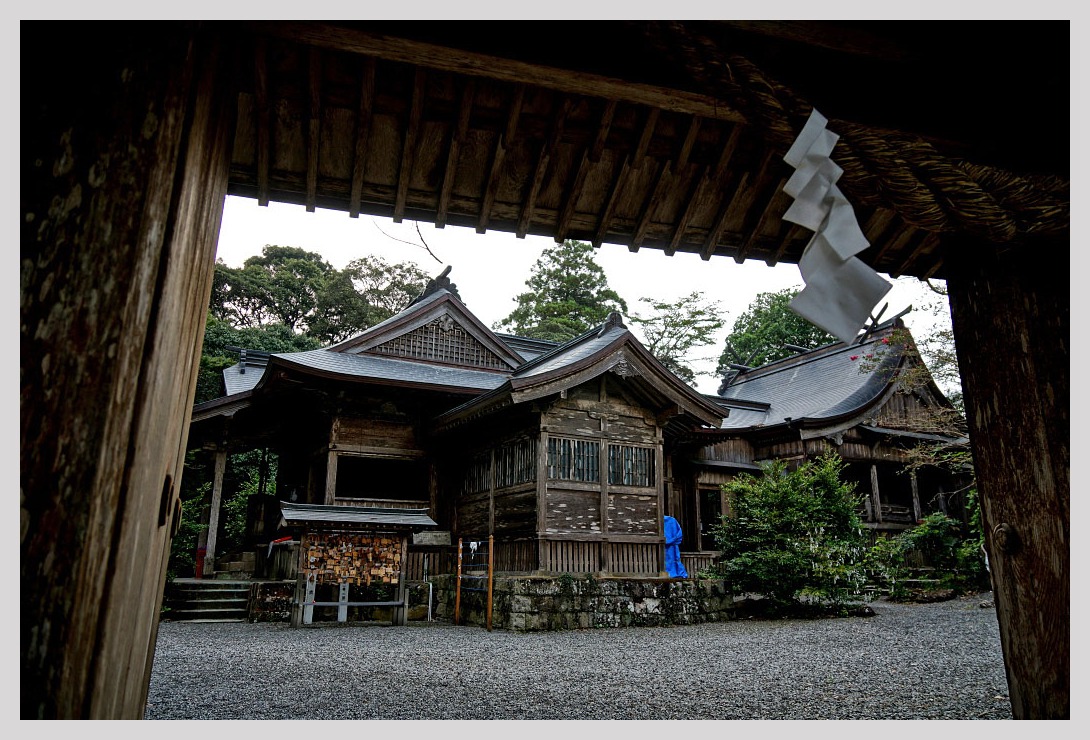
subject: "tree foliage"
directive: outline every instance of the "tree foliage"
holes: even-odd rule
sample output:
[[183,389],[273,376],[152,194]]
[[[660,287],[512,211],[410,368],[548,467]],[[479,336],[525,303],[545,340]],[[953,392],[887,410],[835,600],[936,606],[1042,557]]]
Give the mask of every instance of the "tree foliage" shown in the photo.
[[789,308],[790,300],[800,291],[791,289],[785,289],[780,291],[760,293],[743,313],[736,320],[726,340],[726,345],[719,362],[718,374],[724,375],[729,372],[731,363],[743,363],[753,367],[794,355],[792,350],[783,348],[787,344],[812,348],[836,341],[836,338],[807,321]]
[[644,345],[662,364],[689,384],[695,384],[696,372],[691,369],[690,364],[696,358],[690,357],[693,350],[714,343],[714,334],[724,325],[718,302],[706,300],[702,292],[697,291],[672,302],[643,297],[639,300],[651,307],[647,315],[635,314],[630,317],[630,322],[640,327]]
[[777,605],[790,605],[805,595],[838,605],[861,600],[861,590],[866,578],[863,563],[867,541],[857,508],[861,500],[852,483],[841,479],[845,463],[832,452],[789,471],[783,460],[766,463],[759,476],[743,474],[723,486],[731,501],[732,514],[711,529],[722,555],[718,570],[734,593],[752,593],[766,596]]
[[593,247],[589,243],[568,240],[545,249],[533,268],[525,284],[530,289],[513,299],[518,305],[514,311],[492,328],[522,336],[563,342],[571,339],[604,322],[613,310],[624,314],[628,311],[625,301],[609,287],[605,273],[594,260]]

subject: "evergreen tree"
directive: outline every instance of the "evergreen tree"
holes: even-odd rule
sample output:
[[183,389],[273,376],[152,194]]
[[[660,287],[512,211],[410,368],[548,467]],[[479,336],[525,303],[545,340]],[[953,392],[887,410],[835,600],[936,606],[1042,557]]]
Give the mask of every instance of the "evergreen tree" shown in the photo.
[[743,363],[753,367],[791,356],[794,352],[783,347],[787,344],[813,348],[836,341],[836,338],[807,321],[790,309],[789,302],[800,291],[789,289],[779,291],[760,293],[735,322],[726,340],[726,346],[720,358],[718,372],[722,376],[730,372],[730,363]]
[[529,290],[515,297],[518,308],[492,328],[522,336],[563,342],[571,339],[604,322],[613,310],[624,314],[627,310],[627,304],[616,292],[609,288],[604,270],[594,262],[594,249],[590,243],[567,240],[545,250],[532,269],[530,278],[525,283]]

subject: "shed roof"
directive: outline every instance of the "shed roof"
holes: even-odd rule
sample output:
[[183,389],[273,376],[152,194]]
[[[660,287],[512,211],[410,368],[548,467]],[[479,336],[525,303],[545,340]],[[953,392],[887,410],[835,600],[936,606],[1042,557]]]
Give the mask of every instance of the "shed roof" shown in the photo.
[[429,517],[426,509],[315,505],[281,501],[281,526],[292,526],[309,524],[328,525],[348,525],[371,529],[379,529],[389,527],[404,529],[426,526],[437,526],[435,521]]

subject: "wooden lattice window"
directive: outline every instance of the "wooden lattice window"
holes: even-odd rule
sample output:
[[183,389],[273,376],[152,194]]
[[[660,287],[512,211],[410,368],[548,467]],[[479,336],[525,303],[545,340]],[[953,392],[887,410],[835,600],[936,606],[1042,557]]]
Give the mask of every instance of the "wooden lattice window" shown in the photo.
[[464,493],[471,494],[488,491],[491,484],[491,458],[489,453],[475,456],[469,464],[464,480]]
[[536,461],[536,444],[535,440],[527,438],[503,445],[498,452],[496,462],[496,486],[499,488],[533,481],[535,477]]
[[494,369],[508,369],[507,365],[479,341],[468,333],[448,316],[443,316],[410,332],[372,348],[370,352],[396,357],[419,359],[456,365]]
[[555,480],[568,480],[584,482],[596,482],[600,481],[599,467],[600,444],[596,441],[554,437],[548,439],[548,459],[547,463],[548,477]]
[[617,445],[610,444],[608,452],[609,483],[615,485],[646,487],[654,486],[654,448]]

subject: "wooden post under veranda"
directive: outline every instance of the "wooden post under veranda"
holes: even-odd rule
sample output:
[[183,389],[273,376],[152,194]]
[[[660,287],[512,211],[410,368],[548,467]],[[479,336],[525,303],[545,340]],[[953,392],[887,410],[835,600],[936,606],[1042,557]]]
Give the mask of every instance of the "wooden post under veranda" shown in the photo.
[[457,561],[456,574],[456,587],[454,613],[454,624],[459,624],[460,620],[461,581],[462,577],[462,539],[458,538],[458,545]]
[[493,574],[494,570],[493,565],[493,535],[489,535],[488,566],[487,595],[486,618],[486,627],[488,631],[492,631],[493,591]]

